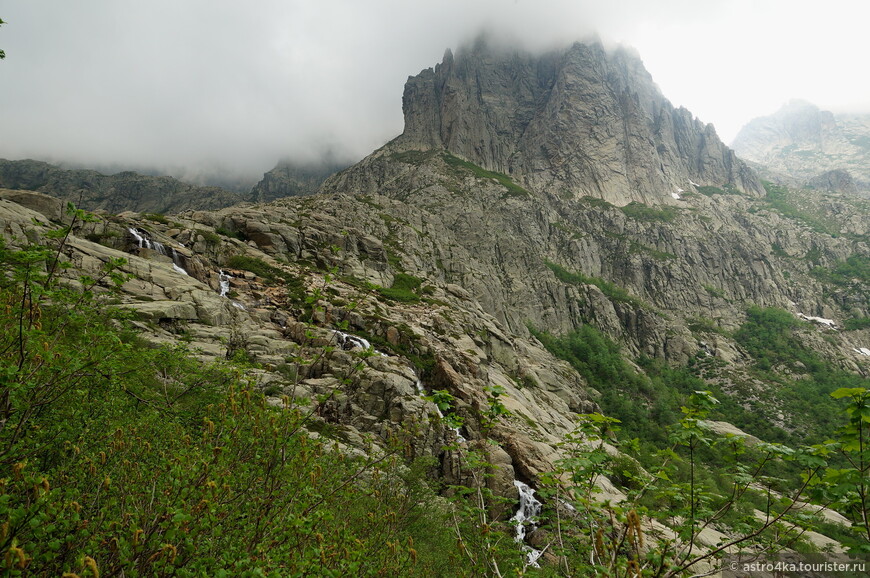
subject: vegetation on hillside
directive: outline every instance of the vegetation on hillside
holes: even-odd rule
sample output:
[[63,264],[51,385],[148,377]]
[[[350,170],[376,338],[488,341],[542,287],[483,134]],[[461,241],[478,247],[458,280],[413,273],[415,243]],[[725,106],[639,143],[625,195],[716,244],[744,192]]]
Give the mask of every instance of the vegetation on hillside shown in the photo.
[[[629,365],[615,343],[589,325],[561,338],[534,332],[551,351],[569,361],[600,393],[605,414],[578,415],[577,430],[561,442],[564,453],[555,470],[536,480],[545,505],[536,520],[552,558],[538,569],[512,536],[516,530],[508,515],[494,516],[499,500],[487,489],[486,439],[451,449],[468,483],[444,489],[432,477],[432,460],[408,458],[404,431],[354,451],[340,444],[341,432],[316,418],[311,406],[284,398],[280,407],[269,405],[242,362],[203,363],[182,346],[158,347],[143,341],[125,310],[111,306],[113,291],[125,283],[120,261],[110,261],[98,278],[81,277],[72,283],[62,250],[71,226],[47,234],[48,244],[12,248],[0,243],[0,380],[0,567],[6,575],[129,576],[336,576],[529,575],[676,576],[727,546],[802,547],[796,525],[813,524],[795,511],[798,498],[836,504],[853,519],[855,532],[842,531],[856,552],[865,547],[870,460],[861,443],[870,422],[866,387],[841,375],[821,394],[847,402],[839,434],[831,425],[831,441],[801,450],[713,435],[707,421],[734,410],[724,392],[714,391],[693,373],[645,358]],[[799,322],[773,310],[753,310],[737,338],[757,359],[760,373],[783,363],[802,364],[814,379],[835,374],[793,339]],[[487,393],[489,408],[479,408],[484,435],[510,414],[495,388]],[[733,537],[713,552],[695,550],[692,541],[705,527],[729,531]],[[279,283],[297,284],[260,260],[233,258],[232,265]],[[617,505],[599,501],[596,479],[604,474],[616,482],[627,498]],[[397,273],[389,299],[400,300],[421,292],[421,279]],[[642,521],[654,517],[675,530],[673,538],[650,533]],[[333,350],[326,346],[311,360],[300,354],[294,364],[322,363]],[[341,382],[351,388],[367,351]],[[449,414],[448,393],[433,392]],[[768,512],[766,521],[754,519],[753,508]],[[624,452],[616,455],[605,446],[617,444]],[[88,217],[74,210],[74,220]]]
[[507,175],[485,169],[468,161],[459,158],[447,152],[443,152],[443,158],[446,164],[456,173],[468,172],[472,174],[475,178],[482,179],[492,180],[498,183],[507,190],[505,196],[527,197],[531,195],[527,190],[517,184]]
[[572,272],[557,264],[547,261],[544,263],[554,274],[556,278],[565,283],[573,285],[593,285],[599,288],[602,292],[606,296],[613,301],[626,303],[638,308],[645,306],[640,300],[633,296],[625,289],[599,277],[588,276],[578,272]]
[[[792,333],[800,323],[783,310],[752,308],[736,338],[755,356],[759,373],[770,377],[765,368],[784,363],[810,368],[810,376],[785,382],[775,392],[781,408],[788,413],[814,417],[790,432],[771,424],[756,408],[748,410],[715,385],[704,381],[687,368],[671,368],[659,360],[638,359],[639,372],[626,363],[615,343],[588,324],[560,338],[529,328],[550,352],[567,361],[601,394],[598,401],[607,418],[596,418],[599,440],[621,445],[622,451],[639,459],[635,465],[623,458],[615,458],[601,447],[599,454],[577,441],[573,465],[583,464],[585,480],[595,472],[607,475],[631,498],[623,504],[630,504],[644,516],[658,517],[673,527],[673,519],[667,513],[685,509],[686,491],[703,493],[707,519],[698,524],[731,529],[732,535],[759,530],[751,522],[751,509],[777,508],[786,516],[794,503],[786,499],[774,506],[750,488],[768,484],[771,490],[787,495],[797,489],[804,499],[815,498],[826,505],[839,499],[852,504],[839,511],[850,511],[854,529],[827,527],[856,553],[870,549],[870,537],[864,524],[868,509],[858,505],[870,488],[870,452],[857,442],[870,426],[870,413],[862,409],[868,402],[869,380],[834,369],[800,344]],[[749,442],[747,437],[715,437],[707,420],[729,421],[766,442]],[[589,502],[580,502],[591,518],[601,515]],[[829,485],[832,480],[848,480],[852,490]],[[805,518],[791,521],[802,527],[822,523]],[[628,516],[629,505],[613,510],[610,515]],[[754,481],[741,488],[742,481],[750,473]],[[697,520],[700,510],[683,514]],[[844,414],[843,397],[852,400]],[[790,445],[770,444],[770,440],[787,441]],[[795,536],[794,548],[805,548]],[[684,529],[692,536],[698,527]],[[763,532],[752,536],[763,540]]]

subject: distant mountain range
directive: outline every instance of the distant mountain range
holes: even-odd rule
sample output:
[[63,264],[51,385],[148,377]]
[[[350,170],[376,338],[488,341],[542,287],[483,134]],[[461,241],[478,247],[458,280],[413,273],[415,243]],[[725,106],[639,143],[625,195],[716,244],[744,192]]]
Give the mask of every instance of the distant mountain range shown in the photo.
[[870,190],[870,114],[835,114],[804,101],[796,100],[790,102],[774,114],[754,119],[741,129],[732,146],[741,158],[762,165],[768,169],[797,179],[801,184],[817,188],[850,192]]
[[103,210],[113,213],[132,211],[144,213],[174,213],[194,209],[213,210],[244,202],[267,202],[283,197],[314,194],[327,177],[347,165],[334,160],[310,163],[281,162],[246,194],[220,187],[195,185],[172,177],[148,175],[133,171],[123,171],[110,174],[90,169],[69,169],[37,160],[0,160],[0,188],[44,192],[71,202],[87,210]]

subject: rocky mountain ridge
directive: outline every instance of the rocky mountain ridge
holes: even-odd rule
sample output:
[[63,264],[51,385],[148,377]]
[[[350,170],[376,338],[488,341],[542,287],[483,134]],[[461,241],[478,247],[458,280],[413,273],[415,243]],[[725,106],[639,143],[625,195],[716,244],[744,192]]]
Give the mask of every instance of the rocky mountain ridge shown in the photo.
[[80,169],[64,169],[46,162],[31,160],[19,160],[15,161],[0,159],[0,187],[11,189],[42,191],[74,203],[81,208],[114,212],[129,210],[152,213],[172,213],[193,208],[214,209],[236,204],[246,200],[243,196],[217,187],[192,185],[167,176],[150,176],[128,171],[107,175],[94,170]]

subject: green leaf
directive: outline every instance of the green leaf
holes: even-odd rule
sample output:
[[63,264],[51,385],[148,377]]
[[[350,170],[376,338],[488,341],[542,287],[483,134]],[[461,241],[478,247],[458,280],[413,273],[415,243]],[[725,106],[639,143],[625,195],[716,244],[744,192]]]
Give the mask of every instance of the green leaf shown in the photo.
[[865,388],[839,388],[829,395],[835,399],[841,399],[845,397],[857,398],[866,395],[867,391]]

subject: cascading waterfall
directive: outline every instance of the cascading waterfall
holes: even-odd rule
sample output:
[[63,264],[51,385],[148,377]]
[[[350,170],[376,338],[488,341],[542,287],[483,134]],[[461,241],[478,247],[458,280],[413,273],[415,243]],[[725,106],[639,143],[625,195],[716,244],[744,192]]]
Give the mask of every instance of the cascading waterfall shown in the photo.
[[333,330],[334,337],[339,348],[346,351],[357,349],[367,350],[372,349],[376,355],[385,356],[383,353],[373,348],[370,342],[364,338],[346,333],[337,330]]
[[345,350],[352,350],[358,348],[365,350],[368,350],[371,346],[370,342],[364,338],[345,333],[340,331],[334,330],[333,333],[340,349]]
[[[518,543],[523,543],[527,534],[527,526],[533,531],[536,527],[535,519],[541,514],[542,505],[540,501],[534,496],[535,490],[519,480],[514,480],[514,484],[518,491],[520,503],[519,509],[510,520],[515,523],[516,529],[515,541]],[[544,552],[535,549],[523,544],[523,549],[526,553],[527,561],[527,565],[537,568],[539,567],[537,561]]]
[[151,249],[150,239],[136,228],[130,227],[128,230],[138,244],[139,249],[146,248]]
[[[230,280],[233,276],[220,269],[219,272],[219,297],[229,298],[228,294],[230,290]],[[245,311],[247,310],[243,304],[235,300],[231,300],[232,306],[240,310]]]
[[230,280],[232,276],[226,273],[221,269],[219,272],[219,297],[227,297],[230,289]]
[[178,272],[184,275],[189,275],[183,266],[183,259],[176,249],[172,247],[171,254],[168,253],[164,244],[157,241],[152,240],[145,231],[129,226],[128,231],[136,242],[139,249],[148,249],[154,251],[158,254],[171,257],[173,262],[173,269]]

